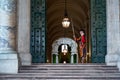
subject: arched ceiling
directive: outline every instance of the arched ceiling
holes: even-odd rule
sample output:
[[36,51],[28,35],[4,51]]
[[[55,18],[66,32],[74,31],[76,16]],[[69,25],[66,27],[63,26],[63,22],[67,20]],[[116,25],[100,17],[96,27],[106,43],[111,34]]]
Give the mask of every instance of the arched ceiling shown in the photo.
[[[50,46],[47,48],[47,52],[50,52],[52,43],[59,38],[60,38],[65,36],[66,37],[72,38],[73,37],[72,28],[70,27],[66,29],[62,27],[62,23],[61,23],[64,16],[65,2],[65,0],[47,0],[46,3],[47,1],[46,10],[46,17],[47,23],[46,21],[47,25],[47,46]],[[86,25],[87,21],[88,23],[89,13],[89,0],[67,0],[67,9],[68,15],[71,19],[72,17],[72,19],[74,26],[76,35],[79,35],[79,30],[82,28],[88,27]]]

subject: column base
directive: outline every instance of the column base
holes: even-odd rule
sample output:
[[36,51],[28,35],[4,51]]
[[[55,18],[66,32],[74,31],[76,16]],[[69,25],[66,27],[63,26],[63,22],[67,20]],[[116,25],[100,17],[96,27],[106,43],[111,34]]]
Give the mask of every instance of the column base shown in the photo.
[[18,60],[17,53],[14,51],[10,52],[5,53],[7,52],[4,53],[3,51],[2,54],[0,51],[0,73],[14,73],[12,74],[17,73],[18,73]]
[[31,54],[29,53],[19,53],[19,54],[21,65],[31,65],[31,61],[32,63],[31,58]]
[[[119,71],[120,71],[120,58],[118,59],[117,66],[119,68]],[[119,56],[120,57],[120,56]]]
[[105,58],[105,61],[107,65],[113,66],[117,66],[117,64],[119,56],[116,54],[107,54]]

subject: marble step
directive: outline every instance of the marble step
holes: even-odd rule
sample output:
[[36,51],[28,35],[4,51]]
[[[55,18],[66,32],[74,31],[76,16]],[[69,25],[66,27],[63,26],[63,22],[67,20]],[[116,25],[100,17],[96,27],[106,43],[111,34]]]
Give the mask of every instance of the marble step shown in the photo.
[[4,78],[0,80],[120,80],[120,79],[112,78],[114,79],[109,78],[111,79],[82,79],[84,78],[78,79],[46,79],[34,78],[25,78],[27,79],[19,78],[5,78],[7,79]]
[[120,71],[116,70],[95,70],[93,69],[89,70],[86,69],[82,70],[19,70],[20,73],[101,73],[99,72],[106,73],[115,73]]
[[99,80],[104,80],[102,79],[111,80],[109,79],[114,80],[120,80],[120,76],[114,76],[116,77],[110,76],[41,76],[37,77],[33,76],[23,76],[21,77],[17,76],[19,77],[15,76],[13,77],[0,77],[0,80],[4,80],[9,79],[10,80],[17,79],[15,80],[19,79],[17,80],[21,79],[24,80],[22,79],[35,80],[37,79],[40,80],[38,79],[43,80],[50,79],[54,80],[55,78],[55,80],[62,79],[66,80],[69,79],[73,79],[71,80],[75,79],[79,79],[80,80],[87,79],[85,80],[89,79],[94,80],[92,79]]
[[107,66],[104,64],[98,64],[100,65],[96,64],[40,64],[42,65],[37,65],[23,66],[18,69],[27,70],[51,70],[49,69],[54,70],[70,70],[68,69],[73,70],[80,70],[89,69],[87,70],[91,69],[89,70],[93,69],[97,70],[95,69],[100,70],[117,70],[119,69],[115,66]]
[[34,78],[28,78],[24,79],[20,78],[4,78],[0,80],[120,80],[120,79],[114,79],[116,78],[112,79],[82,79],[84,78],[80,79],[46,79]]
[[95,69],[100,70],[119,70],[114,66],[109,66],[105,67],[97,66],[98,67],[94,66],[93,67],[91,66],[83,66],[85,67],[81,66],[73,66],[75,67],[71,66],[62,66],[64,67],[56,66],[58,67],[54,66],[47,67],[39,66],[34,67],[28,66],[22,66],[24,67],[20,67],[20,69],[25,70],[82,70],[87,69],[87,70],[91,69],[89,70],[93,69],[97,70]]
[[20,73],[18,74],[0,74],[0,77],[32,77],[30,76],[35,77],[39,77],[48,76],[46,77],[51,76],[51,77],[54,76],[52,77],[57,76],[91,76],[96,77],[94,76],[98,77],[102,76],[103,77],[108,77],[106,76],[115,77],[120,77],[120,73]]
[[120,80],[120,73],[117,68],[116,66],[107,66],[104,64],[32,64],[34,65],[26,66],[21,66],[19,69],[19,73],[17,74],[0,74],[0,80]]
[[58,63],[60,64],[55,64],[49,63],[51,64],[47,63],[42,63],[44,64],[34,64],[30,65],[31,67],[36,66],[41,66],[45,67],[46,65],[46,67],[55,66],[61,66],[59,67],[64,66],[62,67],[66,66],[70,66],[68,67],[73,66],[71,67],[76,66],[102,66],[107,67],[106,64],[102,63],[99,64],[95,63],[83,63],[79,64],[81,63],[75,64],[64,64]]

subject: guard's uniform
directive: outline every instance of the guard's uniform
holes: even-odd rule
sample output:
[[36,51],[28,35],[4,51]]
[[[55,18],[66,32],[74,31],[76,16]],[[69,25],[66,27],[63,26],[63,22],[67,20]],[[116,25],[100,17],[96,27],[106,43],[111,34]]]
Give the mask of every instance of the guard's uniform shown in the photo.
[[85,35],[82,36],[78,38],[75,38],[75,39],[79,44],[79,54],[82,61],[81,61],[82,63],[86,56],[86,40]]

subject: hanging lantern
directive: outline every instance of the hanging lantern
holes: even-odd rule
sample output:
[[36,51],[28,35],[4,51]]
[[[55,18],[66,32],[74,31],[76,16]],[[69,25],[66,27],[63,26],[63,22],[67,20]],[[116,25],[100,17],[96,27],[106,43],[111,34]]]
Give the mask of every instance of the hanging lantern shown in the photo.
[[65,8],[64,17],[62,22],[62,26],[65,28],[68,28],[70,25],[70,21],[68,17],[67,10],[67,4],[66,0],[65,1]]
[[68,17],[64,17],[66,18],[63,18],[62,24],[64,28],[68,28],[70,26],[70,22]]
[[63,52],[65,56],[68,51],[68,46],[66,45],[62,45],[62,54]]

